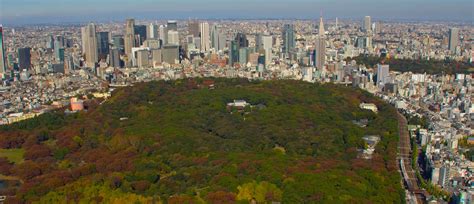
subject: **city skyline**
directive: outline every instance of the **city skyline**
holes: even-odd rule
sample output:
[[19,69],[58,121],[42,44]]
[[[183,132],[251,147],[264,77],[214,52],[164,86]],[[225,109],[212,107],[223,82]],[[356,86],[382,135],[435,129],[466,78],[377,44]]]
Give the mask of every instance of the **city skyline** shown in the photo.
[[[172,1],[168,0],[157,2],[150,0],[127,1],[123,0],[103,0],[99,2],[90,0],[80,1],[65,0],[61,1],[55,0],[47,0],[39,2],[30,0],[24,0],[12,1],[8,0],[1,3],[0,8],[2,15],[0,15],[0,24],[8,25],[27,24],[58,23],[100,21],[112,21],[121,20],[127,17],[133,17],[139,19],[185,19],[190,18],[213,19],[312,19],[319,19],[321,9],[326,19],[335,17],[352,19],[367,15],[386,20],[433,20],[473,22],[473,2],[468,0],[456,0],[447,2],[439,0],[430,1],[426,0],[406,1],[383,1],[365,0],[356,2],[347,0],[334,2],[323,0],[312,1],[308,0],[296,0],[291,2],[292,7],[288,7],[288,1],[278,0],[270,2],[262,0],[253,1],[247,0],[232,1],[228,0],[216,0],[192,1],[188,0]],[[422,7],[424,12],[419,12]]]

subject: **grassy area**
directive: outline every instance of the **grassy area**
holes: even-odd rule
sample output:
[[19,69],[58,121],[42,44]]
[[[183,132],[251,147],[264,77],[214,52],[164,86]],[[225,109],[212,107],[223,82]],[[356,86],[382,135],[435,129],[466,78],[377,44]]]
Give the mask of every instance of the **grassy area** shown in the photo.
[[23,162],[24,158],[23,159],[24,154],[24,150],[22,149],[0,149],[0,157],[5,157],[10,161],[16,164],[21,163]]

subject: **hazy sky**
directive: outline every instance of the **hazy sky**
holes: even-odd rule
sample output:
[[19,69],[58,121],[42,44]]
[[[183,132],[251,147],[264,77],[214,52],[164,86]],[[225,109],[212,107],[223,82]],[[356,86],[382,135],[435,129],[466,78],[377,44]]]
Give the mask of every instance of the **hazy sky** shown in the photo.
[[361,18],[366,15],[370,15],[375,19],[416,20],[453,20],[474,21],[474,0],[0,0],[0,23],[8,24],[74,22],[120,20],[130,17],[141,19],[167,19],[206,18],[318,18],[322,9],[325,18]]

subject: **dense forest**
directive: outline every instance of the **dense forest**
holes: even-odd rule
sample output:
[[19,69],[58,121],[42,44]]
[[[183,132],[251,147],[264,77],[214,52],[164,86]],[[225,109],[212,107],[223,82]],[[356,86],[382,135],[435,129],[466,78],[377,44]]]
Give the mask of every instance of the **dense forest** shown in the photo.
[[[112,97],[100,106],[92,106],[88,111],[66,115],[61,111],[44,114],[36,118],[0,128],[0,148],[6,150],[21,150],[23,158],[14,160],[0,157],[0,176],[17,179],[21,181],[2,190],[2,194],[17,195],[9,198],[7,203],[94,203],[98,202],[113,203],[269,203],[273,202],[292,203],[404,203],[404,195],[396,162],[398,138],[396,113],[394,108],[360,89],[330,84],[314,84],[298,81],[249,81],[245,79],[228,79],[213,78],[150,82],[115,90]],[[364,135],[379,135],[381,139],[371,160],[358,158],[358,149],[365,148]],[[236,99],[245,100],[253,106],[242,110],[228,109],[226,105]],[[376,113],[358,108],[361,102],[375,103],[380,111]],[[364,127],[356,125],[353,121],[368,119],[368,125]]]
[[355,60],[359,64],[365,65],[369,67],[376,67],[376,65],[383,62],[390,65],[390,69],[394,71],[419,73],[436,74],[454,74],[461,73],[468,74],[474,72],[474,64],[467,62],[448,60],[440,61],[442,60],[423,60],[401,59],[387,58],[375,56],[362,55],[352,58],[347,58],[346,61]]

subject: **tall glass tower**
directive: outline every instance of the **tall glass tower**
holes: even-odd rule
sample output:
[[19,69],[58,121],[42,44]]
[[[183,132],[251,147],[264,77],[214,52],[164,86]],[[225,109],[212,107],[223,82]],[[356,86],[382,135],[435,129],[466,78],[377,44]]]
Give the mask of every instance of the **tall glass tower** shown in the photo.
[[285,24],[284,27],[282,34],[283,42],[283,53],[288,54],[289,52],[290,51],[294,49],[296,45],[295,36],[295,32],[294,25],[289,24]]
[[0,25],[0,79],[1,79],[5,78],[6,72],[5,55],[4,47],[3,42],[3,27],[4,26]]

